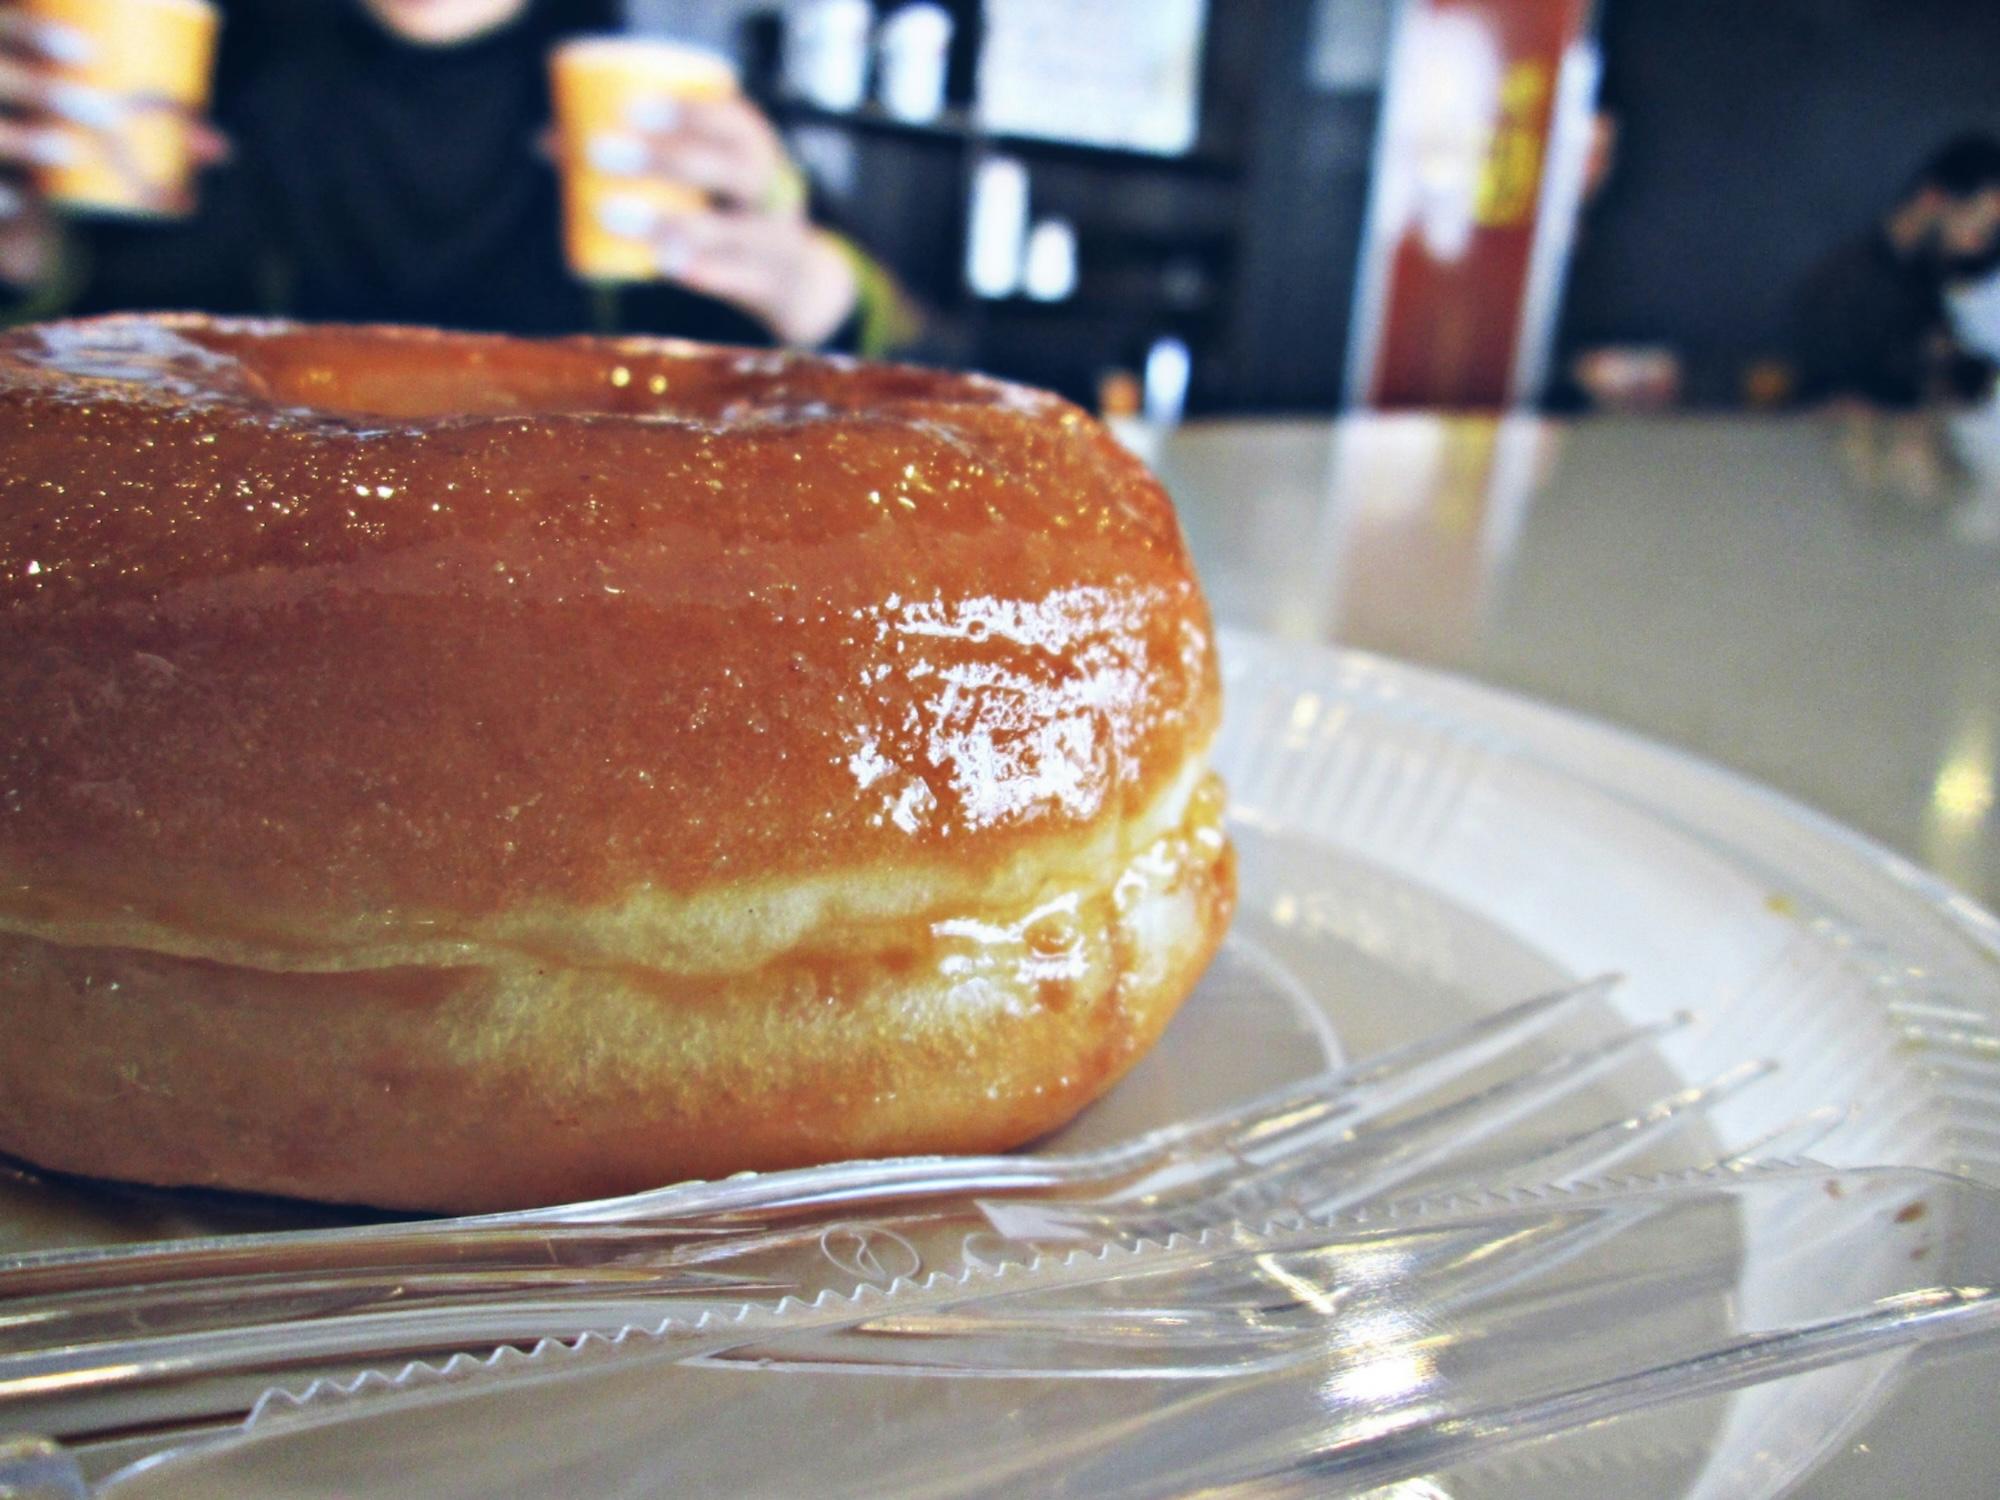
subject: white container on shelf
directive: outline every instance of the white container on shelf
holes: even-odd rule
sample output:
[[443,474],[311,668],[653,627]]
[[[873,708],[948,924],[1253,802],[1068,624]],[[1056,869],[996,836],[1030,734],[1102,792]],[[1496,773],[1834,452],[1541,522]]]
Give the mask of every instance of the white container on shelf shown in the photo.
[[1186,343],[1177,337],[1162,337],[1152,344],[1146,357],[1143,379],[1143,412],[1148,422],[1160,427],[1176,426],[1183,416],[1191,377],[1191,353]]
[[1011,295],[1020,287],[1027,231],[1029,186],[1027,170],[1019,159],[993,155],[980,162],[974,174],[968,218],[966,278],[968,286],[981,297],[998,298]]
[[828,110],[846,111],[860,107],[866,96],[870,33],[873,23],[873,9],[868,0],[805,0],[787,11],[784,36],[783,61],[787,88],[795,95]]
[[1022,277],[1022,288],[1031,299],[1048,302],[1062,301],[1074,293],[1078,277],[1077,237],[1073,225],[1065,218],[1047,218],[1036,223],[1028,235]]
[[941,6],[923,0],[899,8],[880,26],[877,40],[879,100],[892,117],[911,123],[925,123],[939,118],[945,107],[949,49],[953,31],[952,17]]

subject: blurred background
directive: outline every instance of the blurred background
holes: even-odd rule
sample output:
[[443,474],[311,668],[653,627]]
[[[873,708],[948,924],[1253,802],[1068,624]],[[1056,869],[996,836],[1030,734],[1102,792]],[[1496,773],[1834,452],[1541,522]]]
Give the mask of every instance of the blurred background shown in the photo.
[[[1798,295],[1816,262],[1885,214],[1928,154],[1967,130],[2000,131],[2000,8],[1972,0],[1109,0],[948,0],[914,5],[887,0],[631,0],[620,8],[632,28],[726,51],[812,181],[826,215],[890,269],[927,315],[923,353],[1052,387],[1095,406],[1118,371],[1140,379],[1164,339],[1169,386],[1185,366],[1188,413],[1325,412],[1372,398],[1413,405],[1781,405],[1797,397]],[[302,34],[301,15],[345,0],[229,0],[222,65],[243,72]],[[1397,259],[1396,220],[1415,213],[1456,275]],[[927,98],[925,53],[942,53],[941,90]]]
[[[1974,0],[922,0],[287,0],[225,0],[217,93],[223,126],[255,151],[269,131],[239,101],[307,42],[328,47],[327,14],[371,13],[382,31],[479,40],[453,13],[531,18],[544,36],[621,26],[724,53],[811,183],[814,213],[874,258],[922,315],[903,352],[1044,384],[1090,405],[1128,406],[1152,365],[1155,411],[1192,414],[1330,412],[1345,406],[1775,407],[1818,395],[1800,307],[1815,266],[1891,213],[1924,163],[1955,138],[2000,131],[2000,8]],[[418,132],[405,142],[405,172],[461,173],[451,132]],[[362,106],[316,119],[311,144],[339,157],[370,123]],[[406,69],[408,93],[441,90],[437,72],[349,47],[356,61]],[[21,0],[27,10],[60,14],[77,0]],[[200,290],[155,276],[162,294]],[[139,236],[156,262],[164,241]]]
[[[1396,371],[1391,397],[1407,402],[1585,401],[1569,370],[1578,355],[1607,347],[1664,356],[1674,400],[1703,406],[1782,403],[1795,393],[1796,295],[1817,260],[1885,213],[1926,155],[1967,129],[2000,130],[2000,8],[1970,0],[1505,0],[1424,6],[1387,0],[1092,0],[1082,5],[953,0],[945,106],[939,118],[909,123],[882,107],[880,75],[854,108],[815,106],[810,75],[786,83],[779,11],[740,0],[633,0],[634,23],[743,50],[752,77],[842,218],[933,309],[964,362],[1094,400],[1107,371],[1143,373],[1146,353],[1163,337],[1186,344],[1191,412],[1326,411],[1370,390],[1356,357],[1395,351],[1356,345],[1356,321],[1380,316],[1388,286],[1366,274],[1371,204],[1413,192],[1441,195],[1511,171],[1513,201],[1477,208],[1466,252],[1479,274],[1404,293],[1404,315],[1462,335],[1426,369]],[[1531,391],[1497,384],[1480,321],[1523,296],[1529,269],[1507,243],[1547,207],[1551,286],[1528,308],[1527,341],[1550,341]],[[988,259],[1022,261],[1037,229],[1074,244],[1074,279],[968,275],[981,196],[1016,192],[1015,166],[1026,192],[982,224],[1002,242]],[[1383,132],[1400,111],[1414,146],[1390,152]],[[1602,174],[1563,266],[1588,171]],[[1409,55],[1391,69],[1400,28]]]

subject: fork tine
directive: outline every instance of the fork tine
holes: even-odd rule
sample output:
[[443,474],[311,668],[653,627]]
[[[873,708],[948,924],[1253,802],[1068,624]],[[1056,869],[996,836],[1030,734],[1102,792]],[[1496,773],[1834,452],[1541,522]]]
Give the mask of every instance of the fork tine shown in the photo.
[[1990,1066],[2000,1061],[2000,1037],[1987,1029],[1962,1026],[1941,1027],[1910,1023],[1902,1028],[1901,1037],[1907,1043],[1962,1055],[1966,1058],[1984,1060]]
[[[1774,1072],[1777,1065],[1767,1061],[1743,1063],[1704,1083],[1668,1093],[1641,1110],[1526,1153],[1496,1169],[1486,1165],[1463,1180],[1425,1181],[1417,1189],[1427,1199],[1452,1190],[1505,1193],[1527,1190],[1565,1190],[1605,1178],[1602,1174],[1646,1145],[1651,1144]],[[1496,1255],[1484,1275],[1467,1280],[1468,1288],[1491,1294],[1587,1253],[1603,1238],[1604,1226],[1585,1221],[1537,1242],[1522,1256]],[[1710,1161],[1697,1170],[1710,1170],[1722,1164]]]
[[1652,1145],[1776,1071],[1775,1063],[1765,1060],[1742,1063],[1700,1084],[1688,1086],[1661,1096],[1637,1111],[1537,1148],[1506,1164],[1488,1179],[1491,1186],[1561,1185],[1601,1174],[1647,1146]]
[[1750,1165],[1763,1161],[1805,1158],[1830,1134],[1852,1118],[1851,1109],[1830,1105],[1822,1105],[1795,1117],[1757,1137],[1717,1160],[1716,1165],[1727,1167]]
[[[1639,1048],[1687,1024],[1691,1017],[1685,1012],[1646,1025],[1625,1029],[1607,1040],[1567,1051],[1489,1085],[1478,1091],[1370,1133],[1344,1131],[1332,1138],[1337,1149],[1348,1146],[1347,1135],[1356,1136],[1355,1144],[1382,1138],[1413,1141],[1447,1134],[1455,1148],[1477,1143],[1546,1103],[1588,1083]],[[1244,1162],[1254,1168],[1295,1153],[1301,1144],[1316,1144],[1334,1134],[1318,1121],[1311,1121],[1285,1135],[1266,1134],[1256,1152],[1242,1151]]]
[[1106,1202],[1141,1202],[1169,1193],[1185,1195],[1202,1183],[1240,1174],[1243,1164],[1292,1154],[1303,1141],[1351,1131],[1428,1092],[1436,1091],[1537,1036],[1615,988],[1621,976],[1607,974],[1520,1001],[1465,1024],[1385,1050],[1347,1068],[1283,1086],[1207,1116],[1170,1126],[1096,1154],[1089,1170],[1136,1172],[1136,1180],[1106,1192]]
[[[1614,1164],[1775,1071],[1770,1063],[1745,1063],[1705,1083],[1666,1094],[1640,1111],[1577,1133],[1498,1165],[1484,1164],[1468,1179],[1425,1180],[1414,1188],[1425,1200],[1433,1200],[1456,1191],[1503,1194],[1529,1189],[1566,1189],[1596,1180]],[[1481,1275],[1468,1277],[1465,1289],[1491,1293],[1588,1252],[1603,1236],[1603,1226],[1586,1221],[1536,1241],[1519,1256],[1493,1255]]]
[[1386,1050],[1340,1073],[1341,1082],[1352,1087],[1373,1087],[1399,1074],[1413,1074],[1436,1062],[1445,1062],[1457,1070],[1467,1056],[1482,1061],[1548,1027],[1591,1001],[1607,997],[1622,981],[1622,975],[1608,972],[1519,1001],[1453,1029],[1430,1035]]
[[1591,1003],[1608,996],[1623,979],[1617,974],[1605,974],[1507,1006],[1459,1027],[1391,1048],[1306,1086],[1291,1085],[1185,1127],[1189,1136],[1229,1128],[1234,1149],[1253,1160],[1263,1141],[1317,1122],[1345,1104],[1347,1118],[1358,1121],[1378,1116],[1417,1096],[1448,1084],[1545,1031]]
[[1647,1045],[1692,1019],[1686,1012],[1645,1026],[1632,1028],[1595,1045],[1566,1052],[1469,1095],[1374,1131],[1355,1130],[1348,1121],[1315,1119],[1285,1135],[1263,1139],[1255,1153],[1238,1152],[1240,1167],[1220,1193],[1190,1202],[1149,1205],[1156,1217],[1164,1211],[1175,1225],[1212,1221],[1215,1213],[1267,1212],[1279,1205],[1310,1216],[1334,1212],[1407,1183],[1448,1154],[1485,1140],[1551,1103],[1587,1085]]

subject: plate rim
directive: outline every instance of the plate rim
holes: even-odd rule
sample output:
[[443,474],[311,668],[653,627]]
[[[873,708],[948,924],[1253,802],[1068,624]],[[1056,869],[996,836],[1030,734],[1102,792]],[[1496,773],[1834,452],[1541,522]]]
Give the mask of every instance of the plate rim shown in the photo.
[[[1295,640],[1247,628],[1224,625],[1215,631],[1225,679],[1255,656],[1282,671],[1315,666],[1346,687],[1356,675],[1399,691],[1417,688],[1416,696],[1462,723],[1486,723],[1484,713],[1466,713],[1466,705],[1496,707],[1531,730],[1610,745],[1640,760],[1650,759],[1751,805],[1842,852],[1902,895],[1914,899],[1971,944],[1986,959],[2000,967],[2000,916],[1941,876],[1876,839],[1795,796],[1696,752],[1596,715],[1462,673],[1359,648]],[[1518,725],[1503,726],[1511,750],[1557,755],[1561,774],[1650,810],[1664,811],[1658,798],[1647,798],[1576,763],[1576,756],[1544,745],[1527,746],[1516,737]]]

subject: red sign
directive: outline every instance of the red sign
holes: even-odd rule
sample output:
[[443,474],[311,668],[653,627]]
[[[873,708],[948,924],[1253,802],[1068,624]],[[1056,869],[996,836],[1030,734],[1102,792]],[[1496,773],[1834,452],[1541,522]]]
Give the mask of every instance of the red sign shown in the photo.
[[1532,318],[1553,316],[1553,302],[1539,306],[1534,284],[1544,275],[1560,277],[1575,194],[1548,191],[1562,101],[1575,98],[1577,54],[1589,18],[1590,0],[1409,0],[1390,71],[1357,316],[1356,368],[1349,387],[1371,405],[1493,408],[1534,394],[1517,389]]

